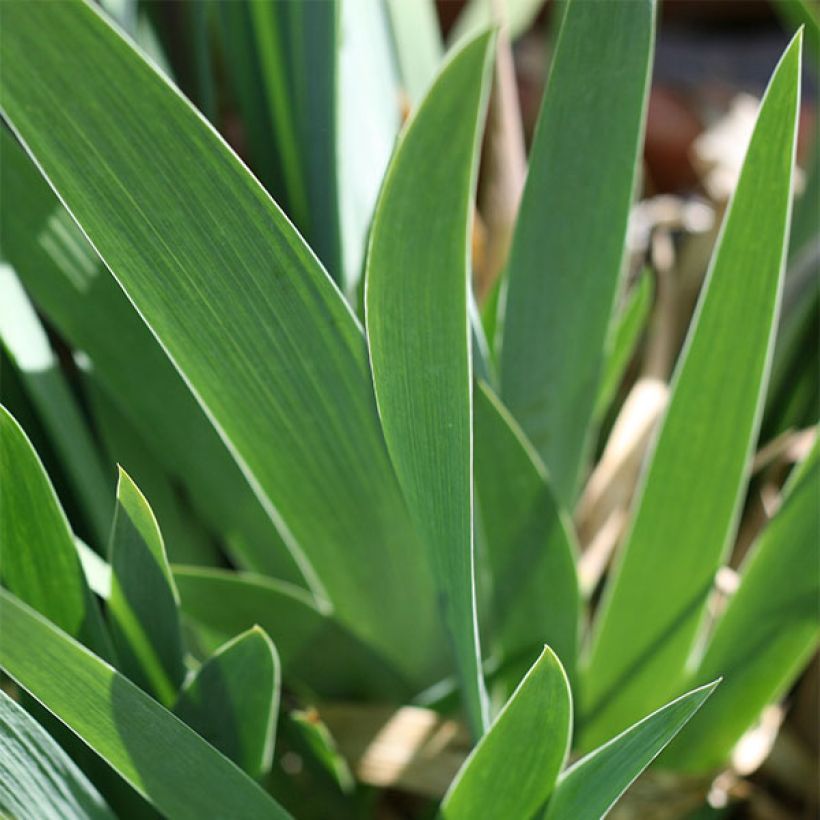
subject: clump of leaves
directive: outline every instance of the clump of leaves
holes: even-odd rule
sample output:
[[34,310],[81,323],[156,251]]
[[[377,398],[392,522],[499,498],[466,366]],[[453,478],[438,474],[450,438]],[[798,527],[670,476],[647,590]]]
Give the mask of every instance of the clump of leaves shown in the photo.
[[[196,39],[200,108],[213,117],[213,80],[199,50],[214,32],[246,129],[246,149],[260,180],[285,203],[296,227],[193,105],[98,11],[83,2],[10,2],[2,8],[2,294],[0,328],[9,375],[0,422],[2,568],[0,662],[18,702],[0,695],[0,807],[15,817],[143,816],[155,809],[168,817],[350,816],[373,810],[374,794],[360,784],[406,787],[417,769],[418,815],[571,818],[601,818],[653,760],[672,771],[702,773],[720,766],[763,708],[786,690],[816,647],[818,446],[789,479],[782,506],[745,561],[737,591],[717,618],[709,605],[716,574],[727,558],[742,507],[771,365],[789,233],[801,56],[798,34],[774,71],[672,383],[666,412],[645,467],[628,532],[598,603],[579,588],[573,511],[597,433],[649,304],[643,284],[619,314],[626,230],[640,156],[656,15],[653,1],[566,4],[506,268],[480,318],[471,290],[470,239],[479,150],[496,44],[494,32],[466,33],[442,64],[424,3],[194,4],[184,7]],[[379,59],[410,93],[413,112],[393,147],[399,114],[385,112],[364,144],[354,94],[382,95]],[[461,734],[470,726],[454,764],[423,745],[434,725]],[[409,720],[390,772],[378,749],[397,714]],[[55,356],[40,315],[73,358]],[[123,462],[114,494],[107,464]],[[374,740],[364,729],[384,707]]]

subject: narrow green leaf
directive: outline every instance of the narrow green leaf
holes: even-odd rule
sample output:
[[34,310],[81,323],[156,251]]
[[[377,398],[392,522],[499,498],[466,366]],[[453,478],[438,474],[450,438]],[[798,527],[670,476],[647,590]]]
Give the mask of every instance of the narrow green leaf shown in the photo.
[[111,538],[110,555],[112,574],[111,592],[108,601],[108,614],[119,667],[127,677],[152,694],[165,706],[173,704],[185,674],[177,592],[167,561],[163,540],[155,517],[147,501],[128,475],[120,468],[117,489],[117,501]]
[[[485,34],[469,43],[447,64],[406,129],[389,168],[373,222],[365,291],[366,323],[377,403],[389,452],[438,584],[439,606],[453,646],[469,719],[479,735],[486,718],[475,611],[472,517],[471,343],[468,316],[468,240],[477,162],[476,147],[485,104],[491,37]],[[450,123],[445,137],[441,126]]]
[[363,334],[338,291],[283,214],[197,112],[86,3],[49,4],[5,3],[1,43],[7,68],[0,79],[3,112],[190,385],[290,545],[303,547],[340,619],[394,660],[411,677],[428,680],[444,668],[445,644],[436,609],[432,576],[423,559],[384,445],[374,401]]
[[623,265],[626,231],[640,157],[654,38],[655,0],[635,0],[600,3],[568,0],[530,157],[530,166],[508,264],[508,285],[500,355],[501,396],[544,461],[560,501],[570,508],[576,492],[603,367],[605,341]]
[[3,639],[0,643],[0,667],[65,724],[162,813],[179,820],[207,817],[258,818],[285,818],[290,816],[245,774],[198,735],[115,670],[6,591],[0,589],[0,620],[3,624]]
[[545,647],[487,733],[468,757],[445,796],[441,809],[441,817],[453,820],[481,817],[529,818],[541,807],[552,791],[569,750],[572,722],[572,710],[569,683],[558,659],[549,648]]
[[756,437],[767,379],[788,234],[797,113],[799,106],[800,41],[797,37],[785,53],[767,90],[735,194],[731,202],[672,386],[669,407],[639,493],[634,520],[603,603],[588,664],[583,701],[583,745],[586,749],[619,732],[650,708],[682,690],[686,661],[695,641],[713,579],[734,532],[745,485],[750,452]]
[[388,662],[355,637],[330,614],[317,608],[313,599],[303,590],[287,583],[252,574],[194,567],[173,567],[174,577],[180,594],[183,613],[213,634],[218,644],[258,624],[271,636],[281,660],[285,681],[290,684],[300,683],[320,694],[337,697],[359,697],[365,694],[392,699],[412,695],[412,689]]
[[254,627],[220,647],[185,685],[173,709],[176,715],[252,777],[257,778],[270,769],[274,745],[275,729],[280,693],[280,675],[279,660],[273,643],[261,627]]
[[338,58],[337,169],[343,279],[344,289],[351,300],[363,274],[367,238],[374,209],[400,125],[398,82],[384,3],[368,0],[341,0],[339,13]]
[[79,500],[91,534],[100,548],[105,544],[113,502],[110,487],[92,437],[37,315],[12,268],[0,262],[0,341],[17,368],[29,396],[36,407],[43,423],[49,432],[54,447],[61,457],[61,462],[72,483],[71,489]]
[[543,820],[600,820],[632,783],[686,724],[710,696],[719,683],[715,682],[692,691],[659,709],[575,763],[560,776]]
[[404,0],[386,0],[386,7],[388,12],[401,82],[411,104],[415,105],[420,102],[438,72],[443,53],[443,48],[436,9],[434,0],[415,0],[409,3]]
[[621,312],[616,318],[600,384],[598,391],[593,419],[599,422],[611,404],[623,379],[624,374],[647,322],[652,304],[654,289],[653,279],[648,271],[644,271],[636,285],[631,290]]
[[[84,356],[79,356],[79,368],[83,376],[84,394],[93,418],[96,432],[101,440],[113,472],[119,464],[134,480],[151,502],[167,548],[169,561],[190,564],[213,565],[219,562],[219,556],[211,533],[178,491],[173,479],[155,458],[151,447],[144,439],[108,393],[93,366]],[[249,500],[253,501],[248,487]],[[230,540],[230,532],[224,535]],[[272,531],[272,524],[266,527]]]
[[816,443],[811,453],[790,480],[782,506],[764,531],[742,568],[740,586],[729,602],[693,678],[701,681],[716,672],[724,676],[724,681],[714,698],[686,729],[662,759],[665,765],[703,772],[724,763],[734,745],[759,716],[765,706],[786,691],[816,648],[820,634],[820,519],[817,512],[820,495],[820,443]]
[[61,747],[25,710],[0,690],[0,812],[4,817],[15,818],[35,817],[42,820],[113,820],[114,816],[99,793]]
[[575,566],[575,548],[571,523],[557,504],[543,467],[513,419],[486,385],[478,383],[475,393],[475,477],[479,514],[493,587],[492,628],[503,661],[521,660],[527,664],[532,652],[545,643],[552,647],[572,680],[575,668],[580,619],[580,597]]
[[2,563],[0,567],[3,585],[28,604],[71,635],[101,654],[109,655],[110,645],[98,607],[86,583],[81,564],[75,550],[72,532],[49,479],[26,434],[4,407],[0,406],[0,474],[2,501],[0,505],[0,543],[2,547]]
[[[3,172],[0,176],[0,223],[3,250],[38,307],[68,343],[91,357],[96,377],[118,409],[140,435],[149,452],[186,490],[192,504],[214,531],[224,535],[243,566],[295,581],[303,579],[291,556],[237,464],[184,381],[113,278],[107,273],[94,251],[27,156],[5,128],[0,130],[0,152],[3,158]],[[210,550],[210,563],[216,560],[215,552]]]

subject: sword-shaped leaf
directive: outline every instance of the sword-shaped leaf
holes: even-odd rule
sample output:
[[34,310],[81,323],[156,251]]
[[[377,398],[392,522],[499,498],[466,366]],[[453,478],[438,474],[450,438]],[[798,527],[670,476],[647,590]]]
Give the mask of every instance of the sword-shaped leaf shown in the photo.
[[669,407],[639,493],[634,520],[603,602],[585,678],[582,745],[587,749],[618,732],[683,688],[686,662],[695,641],[713,579],[733,535],[746,483],[750,452],[756,438],[768,374],[788,236],[797,115],[799,107],[800,39],[798,34],[781,59],[764,98],[742,170],[673,381]]
[[563,506],[572,506],[586,447],[604,360],[605,342],[622,269],[627,227],[640,155],[654,36],[655,0],[616,0],[604,3],[568,0],[530,158],[530,166],[508,264],[508,285],[500,357],[501,396],[544,461]]
[[3,625],[3,639],[0,643],[0,667],[58,718],[164,815],[180,820],[208,817],[228,817],[240,819],[285,818],[290,816],[246,774],[193,731],[122,675],[9,593],[0,589],[0,619]]
[[266,507],[296,550],[301,545],[341,620],[389,656],[411,677],[427,681],[445,668],[445,644],[436,609],[434,587],[388,457],[378,422],[363,333],[336,287],[284,215],[202,117],[88,3],[66,2],[57,4],[5,3],[1,41],[4,57],[0,96],[3,113],[197,396]]
[[388,449],[438,585],[439,608],[454,650],[466,709],[475,732],[480,733],[486,719],[475,610],[472,517],[472,384],[471,339],[468,315],[468,244],[477,162],[477,143],[485,104],[490,35],[481,35],[459,51],[444,68],[403,135],[389,167],[374,218],[366,275],[366,323],[377,403]]
[[185,674],[177,592],[168,566],[164,543],[155,517],[147,501],[128,475],[120,468],[110,550],[111,586],[107,609],[120,671],[168,707],[173,704]]

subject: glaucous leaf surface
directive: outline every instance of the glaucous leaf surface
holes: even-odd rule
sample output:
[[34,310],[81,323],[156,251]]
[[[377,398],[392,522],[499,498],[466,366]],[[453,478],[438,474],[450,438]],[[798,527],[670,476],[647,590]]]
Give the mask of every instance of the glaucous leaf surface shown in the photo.
[[605,342],[623,266],[626,231],[640,157],[654,38],[655,0],[616,0],[604,3],[568,0],[530,156],[530,166],[507,268],[507,290],[500,355],[501,396],[544,461],[561,504],[572,507],[583,462],[604,361]]
[[275,647],[262,628],[253,627],[222,646],[210,656],[184,686],[173,708],[173,712],[207,741],[255,779],[261,777],[271,766],[280,693],[280,666]]
[[2,564],[0,572],[4,586],[59,627],[101,654],[110,655],[110,642],[96,602],[87,585],[81,564],[75,549],[71,529],[44,468],[25,433],[4,407],[0,406],[0,492],[2,496],[0,507],[0,543],[2,547]]
[[797,114],[799,108],[800,38],[796,37],[780,61],[763,101],[735,194],[731,202],[672,385],[670,403],[639,491],[634,519],[604,596],[584,681],[582,704],[582,746],[586,749],[604,741],[683,688],[686,662],[695,642],[713,580],[733,536],[746,483],[750,453],[756,438],[767,380],[788,235]]
[[477,144],[485,108],[491,38],[487,33],[471,41],[448,62],[406,128],[389,167],[375,213],[367,262],[365,293],[366,322],[375,393],[387,447],[436,581],[439,609],[453,647],[465,705],[474,732],[480,735],[487,718],[475,608],[472,517],[472,383],[471,334],[468,316],[469,260],[468,253],[477,162]]
[[716,682],[692,691],[661,708],[576,762],[561,775],[548,804],[544,820],[601,820],[629,786],[687,723],[718,686]]
[[166,707],[172,706],[185,675],[184,655],[178,605],[178,596],[168,564],[163,540],[155,517],[146,499],[128,475],[120,468],[117,489],[117,499],[110,545],[111,590],[107,603],[107,612],[119,668],[128,678],[151,694]]
[[820,444],[816,443],[811,453],[790,479],[782,505],[753,548],[741,570],[740,586],[729,601],[693,678],[703,680],[714,674],[724,675],[724,680],[714,698],[683,732],[663,758],[664,765],[696,771],[705,771],[724,763],[734,745],[760,715],[766,705],[782,696],[816,649],[820,632],[820,525],[817,506],[820,499]]
[[486,385],[478,381],[475,388],[475,477],[479,516],[492,588],[490,630],[504,663],[517,661],[527,669],[532,652],[546,642],[556,654],[572,680],[574,673],[580,625],[580,597],[575,565],[575,546],[571,523],[556,502],[549,480],[539,459],[506,409]]
[[61,747],[38,722],[4,692],[0,689],[0,815],[11,818],[35,817],[39,820],[113,820],[114,816],[97,790]]
[[76,1],[46,6],[13,2],[5,5],[2,45],[9,67],[0,80],[0,103],[4,114],[195,393],[291,547],[304,550],[339,618],[363,639],[372,642],[410,676],[426,681],[445,667],[445,640],[436,609],[434,586],[387,455],[376,412],[363,333],[336,287],[280,210],[200,115],[88,5]]
[[559,660],[547,646],[523,679],[488,731],[473,750],[459,771],[442,803],[440,817],[449,820],[467,820],[478,817],[530,818],[546,800],[551,792],[569,751],[572,726],[572,709],[569,683]]
[[257,818],[286,818],[290,816],[248,776],[201,737],[118,672],[5,590],[0,590],[0,618],[3,624],[3,640],[0,644],[0,667],[76,734],[164,815],[182,820],[206,817]]

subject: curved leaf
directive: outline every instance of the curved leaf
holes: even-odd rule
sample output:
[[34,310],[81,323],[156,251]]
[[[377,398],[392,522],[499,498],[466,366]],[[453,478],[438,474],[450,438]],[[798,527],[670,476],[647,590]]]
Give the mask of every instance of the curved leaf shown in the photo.
[[[491,37],[487,33],[473,40],[446,65],[406,130],[390,164],[374,218],[366,272],[366,323],[376,397],[388,450],[438,584],[438,602],[453,645],[467,712],[474,729],[479,735],[486,719],[476,620],[473,572],[472,496],[471,341],[468,314],[468,241],[477,163],[477,141],[486,99],[486,86]],[[441,124],[449,123],[446,135]]]
[[194,676],[185,684],[173,709],[176,715],[252,777],[258,778],[270,769],[273,753],[276,721],[280,695],[280,666],[275,647],[263,629],[254,627],[226,643],[207,659]]
[[203,118],[88,5],[77,1],[51,5],[6,3],[1,43],[7,68],[0,78],[0,103],[6,117],[206,409],[262,501],[295,551],[300,544],[342,621],[393,659],[408,675],[424,681],[444,668],[445,646],[437,615],[432,577],[423,559],[384,445],[375,406],[363,333],[341,295],[287,219]]
[[0,589],[0,620],[3,624],[3,639],[0,643],[0,667],[65,724],[162,813],[177,820],[211,817],[252,818],[288,818],[288,814],[243,772],[188,727],[115,670],[5,591]]
[[489,730],[466,760],[444,799],[441,809],[441,817],[447,820],[470,820],[477,817],[530,818],[551,793],[569,750],[572,720],[572,710],[569,683],[558,659],[547,646],[538,659],[523,679]]

